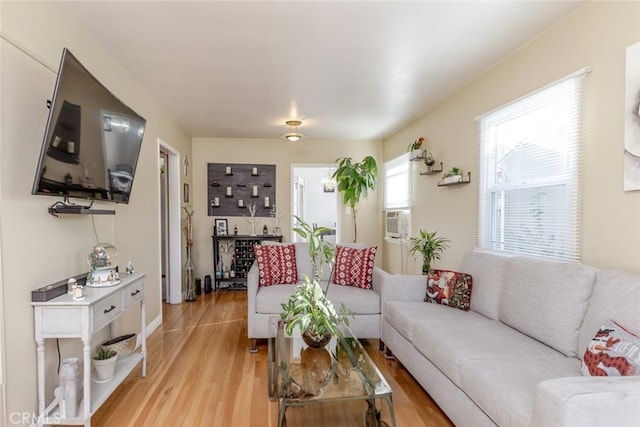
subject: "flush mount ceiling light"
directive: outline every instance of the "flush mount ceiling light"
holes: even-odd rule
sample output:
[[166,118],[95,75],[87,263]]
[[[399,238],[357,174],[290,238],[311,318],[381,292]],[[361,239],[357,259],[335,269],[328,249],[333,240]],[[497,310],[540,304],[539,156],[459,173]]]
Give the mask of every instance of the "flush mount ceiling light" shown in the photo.
[[294,132],[290,132],[283,135],[283,138],[289,141],[294,142],[298,141],[302,139],[303,135],[297,132],[297,127],[301,125],[302,122],[298,120],[290,120],[285,122],[286,125],[292,128],[294,128]]

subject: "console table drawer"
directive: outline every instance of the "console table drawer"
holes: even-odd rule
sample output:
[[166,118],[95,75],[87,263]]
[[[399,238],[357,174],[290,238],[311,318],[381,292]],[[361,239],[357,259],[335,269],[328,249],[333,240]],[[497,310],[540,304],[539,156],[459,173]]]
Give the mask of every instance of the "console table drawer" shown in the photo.
[[105,325],[114,319],[119,314],[123,311],[123,307],[122,292],[117,292],[94,306],[92,310],[93,319],[92,326],[92,331],[94,332],[100,330]]
[[140,302],[144,297],[144,280],[138,280],[129,285],[123,290],[124,294],[124,304],[126,309],[135,304]]

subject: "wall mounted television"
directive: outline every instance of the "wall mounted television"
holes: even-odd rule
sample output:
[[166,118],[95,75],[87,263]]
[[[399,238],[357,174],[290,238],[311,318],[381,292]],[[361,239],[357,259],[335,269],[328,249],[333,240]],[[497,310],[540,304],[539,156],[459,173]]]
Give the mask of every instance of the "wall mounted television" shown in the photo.
[[146,120],[118,99],[87,70],[66,47],[63,52],[53,96],[49,106],[49,113],[33,187],[31,194],[64,197],[64,204],[72,204],[68,198],[86,199],[122,203],[129,202],[145,128]]

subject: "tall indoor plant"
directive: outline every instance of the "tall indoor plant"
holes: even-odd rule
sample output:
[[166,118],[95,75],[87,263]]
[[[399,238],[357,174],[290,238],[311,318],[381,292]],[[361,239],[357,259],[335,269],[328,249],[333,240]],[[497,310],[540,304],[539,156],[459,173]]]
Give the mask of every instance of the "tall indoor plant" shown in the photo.
[[330,262],[333,258],[333,246],[330,242],[324,241],[321,237],[328,229],[324,227],[312,227],[302,219],[296,216],[297,226],[292,229],[309,242],[309,254],[313,269],[312,279],[305,275],[303,283],[298,285],[295,292],[291,296],[286,304],[282,304],[281,320],[284,324],[288,334],[292,333],[295,326],[298,326],[306,343],[311,346],[323,346],[328,342],[331,336],[340,336],[338,325],[340,321],[348,322],[346,318],[336,312],[332,304],[327,298],[319,283],[322,266]]
[[338,191],[343,195],[343,203],[351,208],[353,217],[354,237],[354,243],[357,243],[357,228],[356,207],[363,195],[366,199],[369,190],[375,190],[378,170],[376,160],[371,156],[366,156],[361,162],[353,163],[351,158],[347,157],[337,159],[338,167],[331,177],[336,180]]
[[431,268],[433,261],[440,259],[441,255],[448,246],[449,240],[443,237],[437,235],[437,231],[430,232],[420,229],[418,237],[411,237],[410,242],[409,253],[415,256],[418,254],[422,255],[423,260],[422,269],[422,274],[428,274]]

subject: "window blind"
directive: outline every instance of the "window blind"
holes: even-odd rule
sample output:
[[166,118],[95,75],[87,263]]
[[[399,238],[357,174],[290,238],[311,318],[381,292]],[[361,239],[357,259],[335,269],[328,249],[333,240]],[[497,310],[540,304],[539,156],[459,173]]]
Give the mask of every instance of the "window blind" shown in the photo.
[[545,257],[569,261],[579,261],[581,256],[581,179],[583,164],[583,141],[582,123],[584,115],[583,90],[583,79],[590,69],[583,69],[528,95],[477,118],[479,146],[479,210],[476,241],[477,248]]

